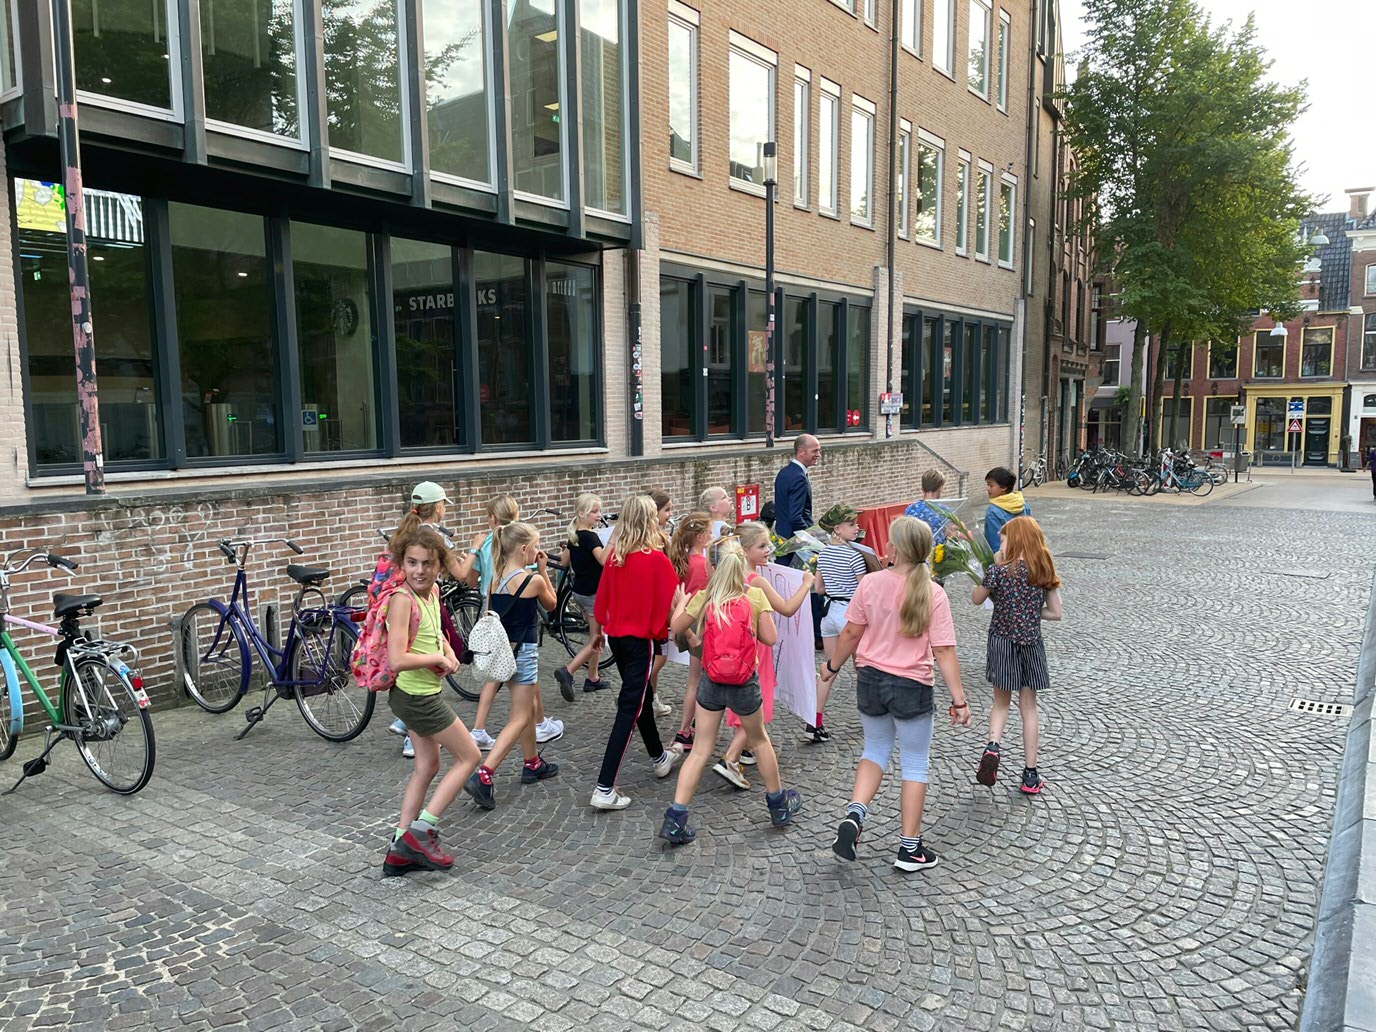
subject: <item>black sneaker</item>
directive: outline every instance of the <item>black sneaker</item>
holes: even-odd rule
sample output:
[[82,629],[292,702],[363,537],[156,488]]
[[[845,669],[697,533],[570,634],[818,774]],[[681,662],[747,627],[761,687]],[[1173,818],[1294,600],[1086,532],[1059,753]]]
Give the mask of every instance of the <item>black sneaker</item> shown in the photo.
[[686,811],[679,819],[671,808],[667,811],[657,836],[674,845],[681,845],[691,843],[696,838],[696,830],[688,826]]
[[574,679],[572,674],[565,668],[556,668],[554,675],[559,687],[562,697],[568,702],[573,702],[575,697],[574,690]]
[[540,757],[539,765],[533,768],[523,765],[521,776],[521,784],[530,784],[557,776],[559,769],[558,764],[549,762]]
[[938,855],[924,844],[914,851],[900,845],[894,864],[895,869],[911,872],[936,866],[939,861]]
[[466,782],[464,786],[464,791],[473,798],[480,807],[486,810],[492,810],[496,808],[495,787],[492,782],[484,783],[476,771]]
[[977,768],[976,779],[979,784],[987,786],[994,786],[1000,759],[1000,748],[998,743],[990,741],[987,745]]
[[802,801],[800,793],[795,789],[785,789],[782,794],[782,798],[775,803],[769,805],[771,820],[775,827],[782,827],[791,823],[794,816],[802,809]]
[[610,687],[607,681],[600,677],[598,680],[585,679],[583,686],[583,693],[591,693],[604,690]]
[[834,853],[843,860],[852,861],[856,859],[856,844],[861,837],[862,825],[860,819],[852,815],[846,817],[838,827],[836,837],[832,847]]
[[1024,768],[1020,789],[1022,792],[1030,795],[1040,794],[1043,786],[1036,767]]
[[804,742],[811,744],[818,744],[830,741],[831,737],[830,732],[823,727],[816,727],[810,724],[805,726],[805,735]]

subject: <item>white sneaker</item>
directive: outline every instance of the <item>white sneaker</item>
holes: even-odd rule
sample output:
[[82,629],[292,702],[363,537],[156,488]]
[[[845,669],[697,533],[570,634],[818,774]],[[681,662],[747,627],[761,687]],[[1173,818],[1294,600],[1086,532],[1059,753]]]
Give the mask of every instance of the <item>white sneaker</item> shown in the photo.
[[473,729],[470,733],[475,745],[482,750],[487,750],[492,748],[495,744],[495,740],[483,729]]
[[749,789],[749,783],[739,762],[731,762],[721,758],[712,768],[713,772],[720,776],[736,787],[742,789]]
[[630,798],[621,794],[614,788],[609,792],[604,792],[596,788],[589,803],[592,807],[602,810],[620,810],[629,806],[631,802]]
[[752,751],[748,750],[743,750],[739,759],[740,764],[745,765],[752,766],[756,765],[756,758]]
[[389,726],[389,730],[393,735],[404,736],[407,734],[407,728],[404,722],[398,718],[393,721]]
[[662,779],[670,775],[681,754],[672,749],[664,751],[661,757],[653,762],[655,776]]
[[653,711],[655,715],[661,717],[671,715],[673,711],[672,707],[668,704],[662,701],[660,698],[656,697],[653,703]]
[[411,737],[408,734],[403,740],[401,754],[403,758],[414,758],[415,752]]
[[536,726],[536,740],[538,744],[544,744],[561,738],[564,733],[564,723],[560,720],[548,717]]

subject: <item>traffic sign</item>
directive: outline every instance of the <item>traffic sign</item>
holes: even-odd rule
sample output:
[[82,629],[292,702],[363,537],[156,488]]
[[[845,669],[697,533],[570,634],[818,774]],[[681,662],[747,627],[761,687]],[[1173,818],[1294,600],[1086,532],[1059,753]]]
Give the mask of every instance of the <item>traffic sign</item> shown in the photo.
[[1291,419],[1288,426],[1288,432],[1293,433],[1297,433],[1301,432],[1301,420],[1296,418],[1297,419]]
[[1246,425],[1246,405],[1232,405],[1230,411],[1230,418],[1233,425],[1238,426]]
[[1302,418],[1304,414],[1304,403],[1302,399],[1290,399],[1287,404],[1287,418],[1294,419]]

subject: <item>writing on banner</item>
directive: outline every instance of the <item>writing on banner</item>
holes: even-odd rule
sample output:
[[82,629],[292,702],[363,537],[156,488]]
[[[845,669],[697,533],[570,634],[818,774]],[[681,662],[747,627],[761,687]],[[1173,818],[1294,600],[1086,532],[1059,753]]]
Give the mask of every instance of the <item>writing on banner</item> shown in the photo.
[[[775,701],[776,708],[781,705],[810,725],[816,718],[816,682],[814,626],[810,601],[806,599],[795,614],[786,618],[775,612],[773,618],[778,631],[778,641],[773,650],[776,676]],[[762,573],[781,598],[788,599],[801,587],[803,574],[801,570],[769,563]]]

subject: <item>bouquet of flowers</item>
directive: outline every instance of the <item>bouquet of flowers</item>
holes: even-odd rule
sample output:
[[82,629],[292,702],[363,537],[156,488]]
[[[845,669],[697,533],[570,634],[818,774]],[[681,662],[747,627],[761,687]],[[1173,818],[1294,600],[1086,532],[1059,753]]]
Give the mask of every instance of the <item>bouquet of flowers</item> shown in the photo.
[[825,546],[825,541],[830,536],[816,526],[796,533],[789,539],[784,539],[772,531],[770,537],[776,558],[788,555],[795,554],[799,556],[802,564],[805,568],[815,573],[817,557]]
[[952,531],[948,532],[946,542],[935,547],[932,557],[932,566],[935,576],[942,579],[951,574],[962,573],[971,578],[976,585],[982,585],[984,570],[993,564],[993,555],[982,535],[972,533],[954,513],[947,513],[948,521]]

